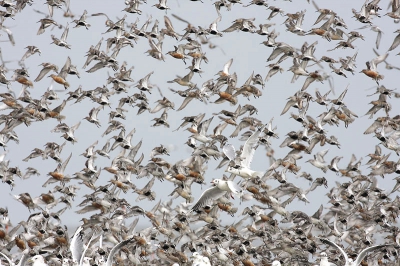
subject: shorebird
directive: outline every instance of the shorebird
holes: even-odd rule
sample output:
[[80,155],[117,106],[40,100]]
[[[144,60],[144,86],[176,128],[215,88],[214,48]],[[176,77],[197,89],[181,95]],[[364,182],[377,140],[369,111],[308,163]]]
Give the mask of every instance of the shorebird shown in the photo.
[[168,83],[174,83],[174,82],[182,86],[185,86],[190,88],[194,88],[196,86],[195,84],[191,82],[192,76],[193,78],[194,73],[195,72],[191,71],[189,73],[182,78],[178,76],[178,77],[171,81],[168,81]]
[[221,34],[217,28],[217,23],[221,21],[222,17],[219,13],[218,15],[220,15],[211,23],[209,27],[206,31],[210,34],[214,35],[218,35],[218,36],[222,37],[222,32]]
[[69,157],[61,164],[60,162],[57,167],[54,171],[48,173],[49,176],[50,174],[50,178],[43,184],[43,187],[45,187],[49,184],[54,183],[59,181],[63,184],[68,181],[69,177],[69,176],[64,174],[65,169],[69,161],[72,156],[72,152]]
[[41,19],[37,22],[39,23],[40,22],[41,24],[37,33],[37,35],[43,34],[44,33],[46,28],[50,27],[51,25],[58,26],[57,22],[52,19],[48,18],[43,18],[45,19]]
[[149,83],[150,76],[155,72],[153,71],[152,71],[143,78],[139,80],[137,85],[136,86],[138,89],[142,91],[151,93],[150,91],[153,86]]
[[385,61],[388,56],[388,53],[385,54],[381,55],[370,61],[367,61],[366,63],[367,69],[363,69],[360,73],[363,73],[367,76],[371,78],[376,81],[376,82],[379,86],[379,80],[381,80],[385,77],[377,72],[377,65],[382,62]]
[[66,40],[68,36],[69,28],[68,23],[61,37],[61,39],[56,38],[54,35],[51,35],[51,37],[53,40],[52,44],[53,43],[58,46],[68,48],[66,49],[71,49],[70,45],[66,42]]
[[48,77],[50,77],[56,82],[63,85],[65,89],[68,89],[69,85],[70,86],[68,82],[67,83],[66,78],[68,74],[69,69],[71,66],[71,61],[70,57],[67,57],[67,60],[63,67],[58,75],[52,74]]
[[188,130],[194,134],[191,137],[201,142],[206,143],[210,142],[212,139],[207,136],[207,131],[210,124],[214,117],[211,117],[211,118],[202,122],[198,125],[196,130],[194,131]]
[[91,25],[86,22],[87,15],[87,11],[85,9],[84,12],[81,17],[77,20],[73,20],[74,23],[76,24],[74,28],[83,26],[88,30]]

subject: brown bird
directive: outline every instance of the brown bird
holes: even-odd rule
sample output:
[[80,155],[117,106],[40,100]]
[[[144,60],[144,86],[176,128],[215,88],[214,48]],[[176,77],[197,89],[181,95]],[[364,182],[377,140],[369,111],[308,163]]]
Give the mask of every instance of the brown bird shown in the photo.
[[69,176],[64,174],[65,169],[69,161],[72,156],[72,152],[69,157],[62,163],[59,163],[57,167],[53,172],[50,172],[47,174],[51,177],[43,184],[43,187],[45,187],[49,184],[54,183],[59,181],[60,182],[63,184],[69,179]]
[[52,74],[48,77],[50,77],[56,82],[63,85],[66,90],[70,85],[66,80],[66,78],[68,74],[69,69],[71,66],[71,61],[70,57],[67,57],[67,60],[65,64],[58,75]]
[[377,65],[382,62],[385,61],[388,56],[388,53],[381,55],[372,60],[368,62],[368,60],[366,63],[367,69],[363,69],[360,73],[362,72],[363,73],[367,76],[371,78],[376,81],[376,82],[379,86],[379,82],[378,81],[384,78],[384,76],[379,74],[377,70]]

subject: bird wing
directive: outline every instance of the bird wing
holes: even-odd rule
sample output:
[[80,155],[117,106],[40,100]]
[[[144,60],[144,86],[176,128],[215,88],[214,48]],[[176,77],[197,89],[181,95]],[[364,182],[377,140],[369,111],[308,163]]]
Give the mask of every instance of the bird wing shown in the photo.
[[255,150],[253,148],[255,144],[257,144],[259,136],[264,129],[265,126],[258,128],[247,140],[244,145],[243,150],[241,154],[241,158],[243,159],[241,163],[243,167],[248,167],[246,168],[250,169],[250,165],[252,161],[254,154]]
[[320,28],[321,29],[328,31],[330,28],[332,24],[333,23],[336,16],[333,14],[331,14],[330,17]]
[[375,250],[379,249],[383,247],[390,246],[390,244],[386,244],[382,245],[377,245],[366,248],[360,252],[356,259],[354,263],[354,265],[359,265],[361,262],[366,256],[368,252],[371,252]]
[[29,258],[30,257],[26,255],[28,254],[23,254],[17,266],[25,266],[25,265]]
[[251,126],[251,125],[248,121],[242,120],[231,135],[230,134],[230,138],[237,137],[240,131],[245,128]]
[[194,98],[192,97],[186,97],[179,108],[176,110],[179,111],[185,108]]
[[242,23],[237,22],[235,24],[234,22],[231,26],[221,32],[231,32],[236,30],[240,28],[241,24]]
[[206,136],[206,133],[211,122],[214,117],[212,117],[209,119],[204,121],[198,126],[198,130],[199,134],[204,135],[202,136]]
[[144,77],[143,79],[146,80],[147,83],[150,77],[154,72],[153,70],[152,72],[151,72]]
[[375,71],[376,71],[377,67],[378,64],[384,61],[385,61],[389,54],[388,53],[384,53],[386,54],[383,54],[379,56],[372,60],[371,61],[371,69]]
[[46,74],[50,72],[51,69],[49,68],[43,68],[40,72],[36,79],[33,81],[37,82],[41,80]]
[[145,186],[142,190],[146,191],[151,190],[152,186],[153,186],[155,181],[155,177],[153,177]]
[[112,264],[113,256],[123,247],[131,242],[133,238],[130,238],[126,240],[120,242],[112,248],[107,259],[106,266],[112,266]]
[[398,34],[395,38],[391,46],[388,51],[394,50],[400,43],[400,34]]
[[71,65],[71,61],[70,57],[67,57],[67,60],[60,72],[59,76],[63,78],[64,79],[66,79],[66,77],[68,73],[68,71]]
[[194,73],[195,72],[191,71],[181,79],[183,80],[181,81],[189,82],[190,82],[190,81],[192,78],[194,74]]
[[234,146],[231,144],[226,144],[225,146],[224,144],[223,150],[224,154],[232,161],[235,160],[236,154],[236,152]]
[[246,86],[250,85],[251,81],[253,80],[254,72],[254,70],[248,79],[247,79],[244,85],[248,85]]
[[209,188],[208,189],[204,191],[200,197],[193,205],[191,209],[192,211],[197,210],[209,204],[215,199],[222,197],[226,192],[227,191],[220,190],[217,186]]
[[0,252],[0,256],[1,255],[6,259],[10,266],[12,265],[16,265],[8,258],[9,257],[4,254],[5,253]]
[[6,32],[10,41],[13,46],[15,46],[15,40],[13,36],[12,31],[7,28],[6,29],[3,25],[2,30]]
[[229,70],[233,61],[233,58],[231,59],[224,65],[223,72],[225,73],[229,73]]
[[240,188],[236,183],[235,183],[229,180],[227,182],[226,180],[229,189],[233,194],[237,194],[242,192],[241,186]]
[[[335,243],[329,240],[330,239],[320,238],[321,242],[325,244],[336,248],[343,254],[346,264],[347,264],[348,260],[349,259],[347,255],[342,248]],[[357,258],[358,260],[358,257]]]
[[81,259],[83,255],[84,246],[83,241],[83,231],[82,233],[83,227],[81,226],[79,226],[74,235],[71,241],[70,245],[70,249],[72,256],[73,261],[76,262],[80,263]]
[[316,160],[321,161],[319,162],[323,163],[325,162],[324,157],[327,153],[329,150],[330,149],[325,149],[327,150],[323,150],[317,153],[316,156]]
[[174,32],[174,27],[173,29],[172,23],[168,17],[166,16],[164,16],[164,22],[167,29]]
[[203,114],[198,114],[200,115],[196,116],[195,120],[198,125],[201,121],[202,121],[205,116],[205,113],[201,113]]
[[312,218],[319,219],[322,213],[323,209],[323,205],[321,205],[317,211],[312,215]]
[[68,36],[69,29],[68,24],[67,22],[67,25],[61,37],[61,40],[65,42]]
[[72,155],[72,152],[69,157],[63,162],[61,168],[60,167],[60,172],[64,173],[62,172],[64,172],[67,165]]
[[161,110],[164,106],[164,105],[160,103],[149,112],[151,113],[156,113]]
[[378,30],[376,41],[376,49],[379,49],[380,44],[382,36],[382,33],[384,33],[380,30]]

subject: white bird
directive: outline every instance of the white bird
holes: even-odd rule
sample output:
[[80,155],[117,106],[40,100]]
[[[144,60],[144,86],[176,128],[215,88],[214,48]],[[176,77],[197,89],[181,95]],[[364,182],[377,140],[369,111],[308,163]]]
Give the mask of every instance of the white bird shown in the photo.
[[335,266],[337,265],[328,261],[328,257],[326,253],[324,252],[323,252],[319,255],[321,256],[320,259],[320,266]]
[[83,234],[82,230],[83,230],[82,226],[79,226],[74,235],[71,241],[70,245],[70,249],[72,257],[74,263],[80,263],[77,265],[81,265],[81,263],[83,256],[84,249],[83,242]]
[[72,256],[73,262],[77,264],[80,266],[84,265],[88,265],[88,258],[90,261],[90,258],[85,257],[85,254],[89,246],[91,241],[93,240],[93,235],[91,238],[85,248],[85,245],[84,247],[83,238],[84,234],[82,230],[83,230],[83,226],[79,226],[74,235],[71,241],[70,245],[70,249]]
[[272,266],[281,266],[281,265],[280,261],[276,260],[272,262]]
[[211,264],[209,258],[201,255],[197,252],[196,253],[195,251],[191,257],[192,259],[193,257],[193,261],[192,266],[211,266]]
[[345,260],[345,265],[343,266],[358,266],[361,262],[367,255],[368,252],[370,252],[374,251],[383,247],[390,246],[390,244],[378,245],[368,247],[362,250],[357,257],[355,261],[354,261],[348,257],[345,251],[339,246],[335,243],[331,241],[328,239],[320,238],[321,242],[332,247],[334,247],[338,249],[342,254]]
[[[257,129],[247,140],[244,145],[240,157],[240,168],[236,165],[233,167],[231,163],[226,170],[226,172],[232,173],[240,176],[244,178],[262,177],[265,173],[251,170],[250,167],[255,151],[254,146],[258,143],[259,137],[265,126],[262,126]],[[229,144],[224,146],[223,151],[226,156],[231,160],[235,154],[235,148]]]
[[42,255],[35,255],[35,256],[29,259],[28,262],[28,263],[32,263],[32,266],[47,266],[49,265],[45,263],[44,258]]
[[213,187],[209,188],[203,192],[199,199],[196,202],[191,209],[192,212],[212,203],[212,201],[221,197],[227,192],[234,193],[232,194],[237,194],[242,193],[242,192],[241,188],[237,186],[234,182],[230,180],[216,179],[212,181]]

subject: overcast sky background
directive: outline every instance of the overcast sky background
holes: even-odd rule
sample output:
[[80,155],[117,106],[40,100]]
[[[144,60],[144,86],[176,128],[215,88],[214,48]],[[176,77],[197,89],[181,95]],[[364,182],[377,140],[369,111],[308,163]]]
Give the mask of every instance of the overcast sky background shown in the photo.
[[[217,26],[220,31],[228,27],[236,18],[255,18],[254,25],[272,22],[277,24],[269,29],[274,29],[280,33],[277,41],[287,43],[299,49],[306,42],[311,43],[318,41],[315,56],[320,59],[324,54],[337,60],[358,52],[355,75],[348,73],[346,78],[335,75],[325,64],[322,70],[333,77],[335,96],[331,94],[329,98],[337,97],[348,86],[349,90],[344,100],[348,108],[360,116],[348,128],[324,126],[328,131],[328,136],[335,135],[341,144],[341,150],[333,146],[315,147],[313,154],[329,147],[329,152],[325,158],[328,163],[336,155],[344,156],[338,166],[345,168],[353,153],[358,157],[364,157],[363,164],[367,163],[366,154],[373,153],[378,140],[371,135],[363,135],[364,130],[374,121],[363,115],[371,108],[370,102],[379,96],[366,97],[374,92],[377,83],[359,72],[365,68],[365,62],[376,57],[372,50],[375,45],[376,33],[368,29],[359,30],[366,40],[357,39],[353,44],[355,49],[338,49],[327,53],[337,45],[337,41],[329,42],[319,36],[298,36],[286,31],[284,23],[286,17],[279,15],[268,21],[270,10],[257,6],[243,7],[239,4],[234,4],[231,11],[221,8],[222,20]],[[115,36],[115,31],[106,34],[105,17],[88,17],[87,22],[91,24],[90,29],[74,28],[70,18],[63,17],[64,10],[55,9],[53,19],[63,26],[70,25],[69,35],[67,41],[71,46],[71,51],[51,44],[51,33],[59,38],[65,29],[48,28],[43,35],[35,35],[41,23],[35,23],[45,16],[34,11],[38,10],[47,14],[47,5],[42,1],[36,1],[32,6],[28,6],[13,19],[8,19],[3,23],[13,31],[16,45],[12,47],[4,32],[0,38],[4,61],[11,61],[5,65],[11,70],[6,75],[11,78],[13,69],[18,67],[17,61],[21,59],[27,45],[36,45],[42,52],[40,57],[37,53],[25,60],[32,82],[42,68],[38,65],[44,62],[50,62],[62,67],[69,56],[80,72],[81,78],[69,75],[67,79],[70,84],[69,92],[81,85],[85,91],[105,85],[108,74],[113,75],[113,69],[104,68],[94,73],[86,73],[82,67],[86,59],[85,55],[91,45],[96,45],[101,38],[107,39]],[[12,192],[7,184],[0,184],[0,207],[8,207],[12,225],[28,218],[29,212],[27,208],[15,200],[10,194],[30,193],[33,198],[53,188],[55,183],[43,189],[42,185],[47,179],[47,173],[54,170],[58,164],[51,159],[36,158],[26,162],[21,161],[36,147],[43,149],[46,142],[52,141],[62,144],[64,140],[59,133],[49,132],[59,123],[52,118],[44,121],[32,123],[29,127],[19,126],[15,129],[21,143],[8,142],[6,160],[10,160],[10,166],[18,166],[23,173],[28,166],[37,168],[42,175],[25,180],[15,179],[16,186]],[[132,139],[132,145],[144,140],[137,157],[144,153],[143,166],[148,162],[151,149],[161,144],[170,148],[170,157],[162,156],[172,164],[191,155],[191,150],[184,144],[191,134],[184,130],[173,132],[180,124],[182,117],[206,112],[205,120],[222,109],[233,111],[238,107],[227,104],[212,104],[218,97],[213,96],[208,105],[194,100],[183,110],[178,112],[173,110],[168,111],[170,128],[151,127],[153,118],[161,116],[161,111],[155,114],[145,113],[136,116],[137,108],[123,106],[129,111],[124,122],[127,132],[135,127],[136,131]],[[210,63],[202,63],[202,76],[195,74],[192,81],[199,86],[204,82],[213,78],[229,59],[234,58],[230,73],[237,72],[239,86],[243,84],[253,71],[265,77],[269,69],[266,61],[273,49],[260,44],[268,37],[242,32],[231,32],[209,40],[218,47],[214,49],[203,46]],[[260,110],[255,117],[266,123],[273,117],[280,139],[270,139],[277,158],[283,158],[291,149],[279,147],[289,130],[301,130],[301,124],[289,118],[291,112],[298,113],[294,108],[280,117],[287,98],[303,86],[305,77],[301,77],[294,83],[290,83],[293,74],[288,70],[293,61],[289,59],[279,65],[285,69],[284,73],[273,76],[262,91],[262,97],[250,101],[240,96],[238,101],[242,106],[250,102]],[[186,89],[178,85],[166,83],[177,75],[183,76],[188,73],[189,59],[186,64],[167,55],[164,63],[144,54],[149,48],[147,39],[141,38],[133,49],[127,46],[121,50],[117,58],[120,65],[125,61],[134,68],[131,76],[136,82],[152,71],[151,83],[158,85],[164,96],[174,102],[177,109],[184,99],[171,92],[168,87],[178,90]],[[87,98],[80,103],[68,102],[62,114],[66,116],[65,123],[71,126],[82,120],[80,128],[75,132],[78,142],[74,144],[68,142],[61,155],[64,160],[72,151],[72,157],[65,171],[71,176],[84,168],[85,158],[81,155],[94,141],[99,140],[96,149],[100,149],[108,139],[100,137],[107,127],[109,106],[100,111],[101,129],[83,119],[95,105]],[[151,6],[159,2],[150,0],[147,4],[139,5],[143,15],[127,14],[126,24],[134,23],[138,17],[140,28],[151,14],[150,31],[156,18],[160,23],[159,28],[165,28],[163,18],[166,14],[171,20],[176,32],[182,34],[186,24],[170,16],[176,14],[197,26],[207,27],[218,17],[212,1],[199,2],[170,0],[167,4],[170,8],[166,13]],[[312,203],[306,205],[296,199],[288,206],[288,210],[301,210],[309,214],[315,213],[321,203],[326,204],[329,199],[325,195],[336,181],[343,182],[350,181],[345,177],[339,177],[329,170],[326,174],[305,162],[313,156],[304,154],[298,165],[315,178],[325,176],[328,181],[329,188],[319,187],[307,196]],[[71,1],[71,11],[77,20],[86,8],[89,14],[105,12],[113,22],[124,16],[124,1],[100,1]],[[354,19],[351,9],[360,10],[364,0],[354,1],[317,1],[318,7],[333,9],[348,25],[348,32],[365,26]],[[270,1],[269,4],[280,7],[287,13],[294,13],[303,9],[307,10],[302,28],[308,32],[319,15],[313,5],[304,0],[291,1]],[[381,1],[382,17],[373,19],[373,23],[384,31],[379,52],[386,52],[395,37],[398,27],[389,16],[383,16],[386,12],[387,1]],[[156,181],[157,200],[153,202],[144,201],[135,202],[137,195],[130,192],[123,196],[133,205],[139,205],[145,209],[151,209],[159,199],[168,200],[168,194],[175,188],[172,183]],[[80,215],[75,214],[76,206],[90,190],[82,186],[71,209],[67,210],[62,217],[63,222],[69,226],[77,226],[79,220],[92,214]],[[386,77],[381,83],[391,90],[398,86],[400,70],[386,70],[383,62],[377,69]],[[252,170],[264,171],[270,166],[263,147],[255,152]],[[46,77],[29,89],[33,98],[39,98],[51,84],[51,78]],[[221,178],[225,169],[214,170],[220,161],[211,159],[205,176],[207,184],[214,178]],[[111,159],[98,157],[94,164],[101,168],[111,165],[111,160],[121,152],[117,149],[110,153]],[[384,180],[378,176],[379,187],[390,191],[395,184],[394,175],[390,175]],[[314,96],[316,87],[323,93],[329,90],[329,82],[319,83],[315,82],[306,90]],[[118,104],[119,98],[139,92],[133,85],[127,94],[113,95],[110,99],[113,110]],[[311,185],[303,179],[297,179],[293,174],[287,173],[287,180],[305,189]],[[311,102],[308,114],[315,118],[327,109]],[[166,35],[163,46],[163,53],[173,50],[177,42]],[[155,101],[162,98],[155,87],[148,97],[151,108],[155,106]],[[104,185],[114,176],[103,170],[96,185]],[[397,49],[389,53],[388,62],[400,66]],[[195,200],[207,186],[195,184],[192,187]],[[398,100],[392,97],[392,116],[399,114]],[[143,187],[149,179],[138,180],[132,174],[132,180],[138,188]],[[60,99],[52,103],[51,108],[59,105],[66,96],[66,92],[58,92]],[[14,81],[11,86],[13,91],[18,94],[22,85]],[[215,117],[209,128],[209,134],[220,121]],[[223,133],[228,137],[235,128],[229,125]],[[242,143],[236,138],[228,140],[238,148]],[[392,152],[390,159],[397,162],[398,156]],[[310,72],[320,68],[316,65],[306,69]],[[54,84],[54,89],[63,90],[63,85]],[[280,184],[275,181],[268,181],[273,188]],[[363,165],[363,174],[369,173],[369,169]],[[239,220],[242,206],[234,219]],[[6,92],[6,86],[1,86],[0,91]],[[384,154],[391,152],[382,146]],[[375,117],[385,115],[381,110]],[[101,49],[107,49],[104,40]],[[59,204],[54,210],[65,207]],[[109,137],[120,133],[116,130]],[[175,202],[184,201],[179,197]],[[0,113],[9,113],[8,109]],[[67,185],[78,183],[73,181]]]

